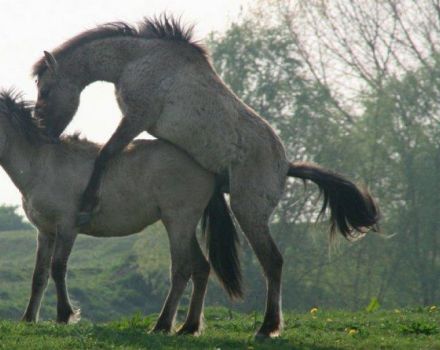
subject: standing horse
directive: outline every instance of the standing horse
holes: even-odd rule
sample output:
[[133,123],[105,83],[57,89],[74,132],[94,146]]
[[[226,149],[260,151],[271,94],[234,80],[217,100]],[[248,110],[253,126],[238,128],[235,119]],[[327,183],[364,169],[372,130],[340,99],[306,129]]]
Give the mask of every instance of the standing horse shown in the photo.
[[[171,271],[171,287],[158,321],[154,330],[170,332],[180,297],[189,279],[193,280],[193,291],[187,318],[179,333],[195,333],[199,331],[204,299],[210,267],[200,248],[195,235],[197,223],[203,215],[209,222],[209,249],[220,258],[221,262],[212,266],[228,291],[235,291],[240,279],[235,241],[236,232],[224,199],[220,193],[214,191],[214,175],[202,168],[186,154],[166,141],[135,141],[110,162],[103,179],[100,194],[102,199],[101,208],[87,227],[82,227],[80,233],[100,237],[126,236],[137,232],[159,220],[164,223],[169,237],[172,264]],[[57,321],[64,323],[78,319],[79,314],[72,308],[67,291],[66,280],[67,261],[78,233],[75,223],[79,200],[93,168],[93,164],[99,150],[98,145],[71,137],[62,139],[59,143],[51,142],[31,117],[31,109],[23,102],[17,101],[13,94],[4,91],[0,96],[0,163],[23,195],[23,207],[28,218],[38,229],[38,246],[30,300],[23,317],[25,321],[36,321],[42,297],[47,284],[50,267],[57,293]],[[217,245],[220,232],[226,245]]]
[[[283,192],[287,175],[302,177],[312,176],[322,186],[339,187],[333,181],[333,174],[316,173],[308,166],[294,166],[287,161],[284,148],[279,138],[265,120],[238,98],[223,82],[213,69],[206,50],[192,40],[192,28],[186,29],[175,20],[163,16],[157,19],[145,19],[138,28],[122,23],[107,24],[82,33],[66,42],[50,53],[46,53],[34,66],[33,72],[36,77],[39,94],[35,113],[42,121],[51,136],[58,137],[73,117],[78,107],[80,93],[88,85],[96,81],[106,81],[114,84],[117,98],[123,117],[116,131],[99,153],[90,180],[81,200],[79,222],[87,222],[98,201],[97,191],[102,173],[109,159],[119,152],[140,132],[146,131],[160,139],[166,140],[184,150],[203,167],[224,179],[229,190],[231,209],[262,265],[267,281],[267,301],[264,321],[258,333],[259,337],[278,334],[281,322],[280,293],[282,257],[269,232],[269,219]],[[350,237],[352,230],[363,230],[376,224],[378,216],[373,202],[369,196],[358,191],[357,205],[343,209],[330,200],[330,206],[337,212],[333,218],[345,236]],[[334,194],[336,202],[346,201],[344,192]]]

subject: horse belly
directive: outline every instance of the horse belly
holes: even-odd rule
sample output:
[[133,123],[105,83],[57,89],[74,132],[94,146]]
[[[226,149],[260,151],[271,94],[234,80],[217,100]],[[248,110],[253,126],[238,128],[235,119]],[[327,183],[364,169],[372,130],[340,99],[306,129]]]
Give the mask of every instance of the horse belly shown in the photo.
[[148,203],[144,203],[137,209],[133,210],[131,206],[125,207],[123,202],[119,207],[108,210],[105,206],[97,212],[92,221],[89,229],[87,229],[87,234],[102,237],[114,237],[130,235],[141,231],[146,227],[154,223],[160,219],[160,214],[158,209],[148,205]]

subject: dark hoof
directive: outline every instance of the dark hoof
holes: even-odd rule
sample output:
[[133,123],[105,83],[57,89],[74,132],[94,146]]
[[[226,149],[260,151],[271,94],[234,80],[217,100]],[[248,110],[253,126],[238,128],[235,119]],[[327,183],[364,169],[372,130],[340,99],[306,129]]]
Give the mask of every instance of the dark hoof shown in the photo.
[[62,312],[58,314],[57,319],[57,323],[66,324],[75,324],[79,322],[81,318],[80,310],[78,309],[79,310],[74,310],[67,312]]
[[255,336],[255,340],[259,341],[263,341],[267,339],[278,338],[280,335],[280,330],[275,330],[271,332],[265,332],[259,331]]
[[150,332],[150,333],[154,333],[158,334],[162,333],[165,334],[169,334],[171,331],[171,327],[166,326],[157,324]]
[[193,324],[191,325],[184,325],[178,330],[176,334],[179,335],[198,335],[200,332],[200,328],[198,324]]
[[281,328],[280,323],[276,322],[268,325],[263,325],[256,334],[255,337],[256,340],[262,340],[279,337],[281,333]]
[[29,323],[36,323],[37,321],[37,319],[26,315],[24,315],[21,319],[20,321],[22,322]]
[[76,220],[76,226],[82,228],[80,227],[84,227],[90,224],[92,217],[92,212],[88,212],[82,211],[78,213]]

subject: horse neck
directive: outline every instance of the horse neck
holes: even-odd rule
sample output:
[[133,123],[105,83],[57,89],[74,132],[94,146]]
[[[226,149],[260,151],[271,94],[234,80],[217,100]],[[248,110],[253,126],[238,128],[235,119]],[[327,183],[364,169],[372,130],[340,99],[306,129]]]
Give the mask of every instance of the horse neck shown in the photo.
[[38,159],[38,155],[41,145],[34,144],[26,140],[26,138],[18,132],[14,135],[9,133],[6,149],[0,161],[1,165],[12,181],[25,198],[32,188],[36,177],[36,173],[39,173],[37,168],[43,166],[42,162]]
[[116,84],[118,81],[124,69],[128,63],[146,54],[146,46],[149,41],[139,38],[122,37],[124,38],[110,38],[98,40],[82,45],[69,54],[66,54],[64,58],[58,59],[63,74],[71,78],[72,81],[75,81],[83,88],[96,81],[104,81]]

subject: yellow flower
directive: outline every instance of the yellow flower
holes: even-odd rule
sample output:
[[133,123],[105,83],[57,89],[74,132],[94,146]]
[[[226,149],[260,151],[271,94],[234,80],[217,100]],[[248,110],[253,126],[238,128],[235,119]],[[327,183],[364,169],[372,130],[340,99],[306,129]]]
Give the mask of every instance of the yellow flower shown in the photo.
[[310,312],[314,317],[317,313],[319,311],[317,310],[319,309],[315,307],[311,309]]
[[435,312],[437,310],[437,306],[434,305],[429,308],[429,312]]
[[359,330],[355,329],[352,328],[348,330],[348,335],[352,336],[358,333],[358,331]]

